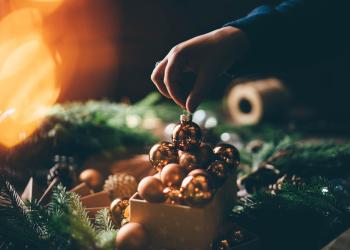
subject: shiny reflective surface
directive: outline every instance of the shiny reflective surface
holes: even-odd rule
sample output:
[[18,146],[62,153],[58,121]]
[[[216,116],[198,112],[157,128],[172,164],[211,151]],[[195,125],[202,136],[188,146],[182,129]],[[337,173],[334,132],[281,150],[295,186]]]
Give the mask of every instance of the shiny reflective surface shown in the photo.
[[169,164],[164,167],[161,172],[161,179],[162,183],[166,186],[172,187],[176,186],[180,186],[183,179],[185,178],[186,174],[184,170],[179,164],[173,163],[171,164]]
[[124,199],[118,198],[113,201],[110,206],[110,210],[112,221],[117,225],[115,226],[120,226],[122,221],[125,217],[124,216],[125,211],[129,205],[129,201],[128,199]]
[[181,121],[174,129],[173,131],[172,140],[176,148],[177,148],[184,151],[188,151],[194,149],[200,145],[202,139],[202,135],[200,127],[196,124],[191,121]]
[[179,163],[181,167],[185,169],[186,172],[189,172],[200,167],[199,165],[199,161],[196,155],[193,155],[195,154],[184,152],[186,153],[182,153],[179,159]]
[[220,161],[215,161],[211,163],[207,170],[208,172],[212,177],[214,181],[215,186],[219,186],[223,184],[228,176],[229,173],[227,165],[224,162]]
[[149,153],[149,159],[154,168],[158,171],[161,171],[165,165],[170,164],[168,163],[173,163],[177,162],[178,158],[178,155],[173,144],[169,142],[159,142],[152,147]]
[[240,162],[240,157],[239,152],[233,145],[227,144],[218,144],[214,149],[213,151],[215,155],[226,163],[236,168],[239,166]]
[[210,179],[205,175],[194,175],[196,176],[190,175],[192,176],[187,176],[184,180],[181,186],[181,189],[187,203],[192,206],[202,206],[206,204],[211,200],[213,196],[212,185]]
[[163,191],[167,198],[166,202],[170,204],[183,204],[184,202],[184,196],[180,190],[176,188],[170,187],[166,187]]
[[149,202],[162,202],[165,200],[165,196],[163,192],[163,185],[161,181],[157,178],[152,176],[148,176],[141,180],[141,181],[138,186],[138,192],[141,197],[145,200]]

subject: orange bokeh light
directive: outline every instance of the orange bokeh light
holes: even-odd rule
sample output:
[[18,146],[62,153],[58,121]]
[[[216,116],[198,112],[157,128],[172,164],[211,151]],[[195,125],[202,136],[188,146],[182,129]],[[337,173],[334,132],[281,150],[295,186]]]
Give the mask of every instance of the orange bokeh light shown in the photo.
[[40,125],[45,115],[47,108],[54,104],[59,96],[60,90],[56,83],[56,68],[55,61],[50,51],[43,40],[41,33],[41,22],[40,15],[34,9],[26,9],[13,12],[0,22],[0,125],[0,143],[7,147],[11,147],[19,143],[34,132]]
[[11,5],[15,8],[34,8],[38,10],[44,15],[48,15],[55,11],[58,7],[60,7],[64,0],[11,0]]

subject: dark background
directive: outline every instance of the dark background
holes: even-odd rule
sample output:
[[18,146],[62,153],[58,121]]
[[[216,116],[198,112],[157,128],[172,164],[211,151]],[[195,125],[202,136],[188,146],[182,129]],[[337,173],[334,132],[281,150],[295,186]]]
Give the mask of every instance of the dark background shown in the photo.
[[[126,97],[133,102],[140,99],[150,92],[156,90],[150,80],[150,76],[156,61],[162,59],[173,46],[192,37],[220,27],[229,21],[245,15],[256,6],[266,3],[276,3],[280,1],[244,0],[220,0],[216,1],[204,0],[155,0],[151,1],[131,0],[76,0],[72,1],[63,1],[60,7],[54,12],[45,17],[43,29],[47,43],[54,53],[59,52],[61,62],[57,69],[57,79],[62,88],[60,101],[99,99],[105,98],[118,101]],[[320,113],[345,118],[349,115],[348,106],[350,102],[348,97],[349,89],[348,71],[349,71],[348,54],[341,54],[330,58],[322,58],[305,65],[305,58],[300,57],[300,62],[282,68],[278,61],[273,65],[268,65],[268,54],[265,63],[263,58],[253,67],[249,64],[241,66],[241,76],[278,75],[285,81],[291,92],[295,104],[317,109]],[[221,97],[227,87],[218,87],[216,97]],[[333,48],[324,48],[329,52]]]
[[[64,90],[61,96],[61,100],[70,100],[94,98],[108,98],[116,100],[126,96],[133,101],[139,99],[155,89],[150,80],[150,75],[156,61],[161,60],[174,45],[192,37],[220,27],[231,20],[242,16],[258,5],[260,1],[248,0],[221,0],[217,1],[181,0],[154,0],[150,1],[132,0],[76,0],[64,2],[58,10],[46,19],[47,38],[52,47],[58,48],[61,53],[63,64],[60,75],[64,78]],[[67,72],[71,72],[67,78]]]

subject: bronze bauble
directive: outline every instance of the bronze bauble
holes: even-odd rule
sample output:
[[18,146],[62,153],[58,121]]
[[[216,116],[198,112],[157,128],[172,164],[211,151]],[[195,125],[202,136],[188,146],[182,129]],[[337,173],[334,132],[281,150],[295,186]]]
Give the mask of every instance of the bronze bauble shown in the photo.
[[170,204],[183,204],[184,202],[184,197],[180,189],[175,188],[171,187],[166,187],[163,191],[167,198],[166,202]]
[[180,165],[175,163],[172,163],[167,165],[162,169],[161,174],[161,179],[162,183],[166,186],[172,187],[176,187],[181,185],[183,179],[185,178],[186,174],[184,170]]
[[183,154],[187,152],[181,150],[177,150],[178,154],[178,155],[179,160],[182,155]]
[[240,155],[238,150],[233,145],[227,144],[218,144],[214,149],[213,151],[216,156],[221,160],[228,164],[229,166],[233,166],[233,169],[230,169],[233,171],[239,166],[240,162]]
[[185,202],[191,206],[202,206],[206,204],[212,199],[213,195],[212,186],[210,178],[206,175],[202,175],[198,174],[199,175],[192,176],[194,175],[188,176],[183,180],[181,187],[181,190],[185,198]]
[[192,171],[187,175],[190,176],[204,175],[207,176],[209,178],[210,178],[209,174],[206,170],[202,169],[196,169]]
[[110,205],[110,210],[111,218],[114,223],[117,227],[120,227],[121,225],[122,220],[125,219],[125,211],[129,205],[129,200],[127,199],[121,199],[120,198],[113,200],[113,201]]
[[170,163],[176,163],[178,160],[178,155],[173,144],[169,142],[159,142],[152,147],[149,153],[149,159],[154,168],[158,171],[162,171],[160,170],[166,165]]
[[202,138],[202,135],[200,127],[198,125],[191,121],[191,115],[181,115],[181,119],[180,117],[181,123],[177,124],[173,131],[172,138],[172,140],[176,148],[180,150],[187,151],[192,150],[199,146],[201,142]]
[[212,176],[213,182],[215,186],[216,187],[220,186],[224,183],[227,178],[229,174],[229,170],[227,164],[226,164],[222,161],[215,161],[211,163],[207,170],[210,175]]
[[162,173],[158,172],[152,176],[156,178],[160,180],[161,180],[161,174]]
[[118,232],[116,238],[116,249],[121,250],[136,250],[147,249],[149,242],[149,238],[146,231],[142,225],[138,223],[132,223],[132,222],[123,226]]
[[79,177],[80,181],[86,183],[90,188],[95,189],[99,188],[102,184],[103,179],[101,173],[98,171],[94,169],[87,169],[83,171],[82,171]]
[[186,152],[184,153],[183,153],[179,159],[179,163],[182,168],[187,172],[189,172],[195,169],[200,168],[198,156],[192,153]]
[[140,197],[149,202],[162,202],[165,200],[165,196],[163,192],[163,185],[161,181],[157,178],[152,176],[148,176],[148,177],[143,178],[139,184],[137,189],[140,196]]

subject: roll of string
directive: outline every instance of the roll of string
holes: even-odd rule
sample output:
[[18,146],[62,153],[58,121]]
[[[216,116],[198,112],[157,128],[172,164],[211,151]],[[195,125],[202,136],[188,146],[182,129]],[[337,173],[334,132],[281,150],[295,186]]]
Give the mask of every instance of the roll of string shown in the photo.
[[277,118],[283,116],[288,109],[289,97],[289,93],[282,81],[276,78],[268,78],[249,81],[245,81],[234,84],[232,88],[228,91],[227,100],[227,108],[234,123],[240,125],[249,125],[256,124],[263,120]]

